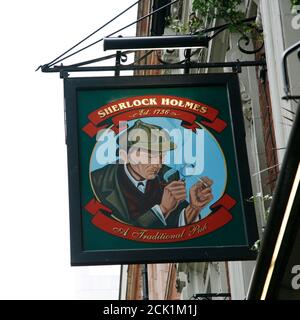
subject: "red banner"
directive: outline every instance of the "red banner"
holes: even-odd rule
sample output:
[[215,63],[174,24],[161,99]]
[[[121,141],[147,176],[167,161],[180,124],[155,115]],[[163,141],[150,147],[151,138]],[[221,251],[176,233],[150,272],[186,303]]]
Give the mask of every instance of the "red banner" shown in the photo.
[[91,113],[88,117],[90,121],[82,130],[87,133],[90,137],[94,137],[99,130],[106,128],[111,124],[106,122],[111,118],[115,125],[113,129],[117,134],[119,130],[117,123],[121,121],[131,120],[136,118],[151,117],[168,117],[177,118],[183,120],[181,125],[186,128],[194,130],[200,126],[195,122],[198,116],[202,117],[206,120],[200,120],[200,123],[218,132],[222,132],[227,126],[226,122],[217,117],[220,111],[209,106],[193,100],[174,96],[168,96],[154,95],[152,96],[139,96],[118,100],[103,106]]
[[232,216],[229,210],[237,203],[234,199],[225,193],[221,199],[211,206],[212,212],[206,217],[195,223],[181,227],[176,228],[154,229],[149,229],[125,224],[107,216],[103,211],[105,211],[109,214],[111,210],[100,203],[95,199],[92,200],[87,204],[85,208],[89,213],[93,215],[92,222],[98,228],[113,235],[129,240],[152,243],[165,243],[185,241],[203,236],[220,228],[232,220]]

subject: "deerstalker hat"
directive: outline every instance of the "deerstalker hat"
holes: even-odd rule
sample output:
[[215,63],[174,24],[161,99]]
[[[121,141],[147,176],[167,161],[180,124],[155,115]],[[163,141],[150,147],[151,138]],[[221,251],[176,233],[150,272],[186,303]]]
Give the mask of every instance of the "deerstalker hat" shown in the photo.
[[123,147],[127,145],[127,149],[134,146],[134,147],[152,151],[156,151],[161,152],[173,150],[177,147],[175,143],[171,140],[169,133],[164,129],[162,127],[144,122],[141,120],[137,120],[132,127],[128,128],[126,131],[121,133],[118,139],[119,146]]

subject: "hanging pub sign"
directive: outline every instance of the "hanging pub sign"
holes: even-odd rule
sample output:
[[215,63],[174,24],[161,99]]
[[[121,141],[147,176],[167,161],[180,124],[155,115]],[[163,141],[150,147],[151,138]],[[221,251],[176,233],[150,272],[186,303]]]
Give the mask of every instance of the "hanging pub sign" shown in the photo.
[[65,78],[65,91],[69,182],[71,243],[71,265],[80,265],[194,261],[212,261],[256,259],[251,247],[258,238],[253,203],[248,201],[252,194],[247,156],[238,78],[236,74],[206,74],[195,75],[82,78]]

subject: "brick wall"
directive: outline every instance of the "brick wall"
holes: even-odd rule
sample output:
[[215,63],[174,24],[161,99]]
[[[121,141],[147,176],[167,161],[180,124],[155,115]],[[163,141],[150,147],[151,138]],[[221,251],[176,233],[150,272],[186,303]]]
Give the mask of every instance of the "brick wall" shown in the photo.
[[[266,158],[267,164],[267,168],[271,168],[265,172],[265,176],[267,176],[266,183],[270,188],[273,193],[278,175],[278,166],[277,149],[275,137],[273,121],[271,100],[270,96],[268,76],[267,71],[265,72],[261,71],[261,69],[257,68],[257,76],[259,91],[259,100],[260,104],[261,116],[263,128],[263,136],[265,147]],[[257,54],[256,59],[260,59],[264,56],[264,52],[260,52],[262,53]]]

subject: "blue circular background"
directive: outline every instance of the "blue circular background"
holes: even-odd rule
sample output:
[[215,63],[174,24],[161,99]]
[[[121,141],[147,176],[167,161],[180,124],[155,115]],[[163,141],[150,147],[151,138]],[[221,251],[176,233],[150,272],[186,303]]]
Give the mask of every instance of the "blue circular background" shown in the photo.
[[[206,217],[211,211],[208,207],[221,198],[225,190],[227,178],[227,174],[225,158],[222,150],[216,139],[213,136],[206,128],[202,126],[204,130],[204,165],[203,172],[197,176],[184,176],[185,171],[184,168],[187,164],[180,164],[168,163],[167,165],[179,171],[181,178],[185,178],[187,189],[187,199],[189,202],[189,190],[193,184],[197,183],[198,178],[206,176],[213,180],[212,191],[214,198],[201,212],[201,218]],[[147,123],[158,125],[169,131],[175,129],[180,130],[182,134],[186,129],[181,126],[181,120],[171,118],[159,117],[146,117],[141,120]],[[97,159],[100,154],[96,152],[103,141],[97,141],[91,156],[90,167],[90,172],[103,167],[104,165],[99,163]],[[128,122],[129,127],[131,127],[137,119],[129,121]],[[178,152],[182,151],[183,145],[177,145]],[[114,135],[114,139],[118,138]]]

